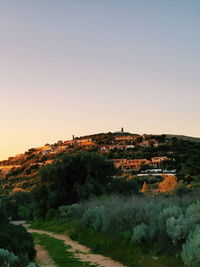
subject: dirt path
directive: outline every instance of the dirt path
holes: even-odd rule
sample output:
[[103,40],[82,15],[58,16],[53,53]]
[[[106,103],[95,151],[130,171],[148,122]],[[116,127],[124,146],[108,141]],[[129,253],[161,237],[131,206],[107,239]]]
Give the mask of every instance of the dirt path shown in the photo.
[[37,244],[36,244],[35,248],[37,252],[36,257],[36,261],[40,267],[56,267],[55,263],[53,261],[46,250],[41,246]]
[[[97,254],[92,254],[89,248],[78,243],[78,242],[71,240],[69,236],[62,234],[56,234],[49,232],[40,230],[30,229],[26,229],[30,232],[33,233],[46,234],[56,239],[62,240],[64,241],[66,245],[70,245],[72,249],[68,250],[73,253],[75,257],[79,258],[80,260],[84,262],[88,262],[92,264],[95,264],[102,267],[126,267],[126,266],[111,259],[107,257]],[[39,266],[49,267],[53,267],[56,265],[41,265]]]

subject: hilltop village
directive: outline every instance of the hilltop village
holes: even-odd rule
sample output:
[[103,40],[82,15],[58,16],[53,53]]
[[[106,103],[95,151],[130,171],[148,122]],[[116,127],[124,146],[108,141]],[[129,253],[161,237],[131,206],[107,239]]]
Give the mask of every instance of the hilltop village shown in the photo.
[[132,134],[124,131],[122,127],[121,131],[110,133],[112,132],[80,137],[73,137],[72,140],[64,141],[59,141],[54,144],[47,144],[41,147],[28,149],[24,154],[20,154],[0,162],[1,190],[8,191],[22,191],[31,190],[35,186],[37,174],[39,169],[54,162],[54,161],[65,153],[72,153],[80,151],[96,152],[104,155],[109,160],[113,162],[118,171],[115,177],[127,177],[132,178],[136,176],[161,176],[163,177],[176,175],[176,168],[174,153],[167,148],[172,141],[164,135],[146,135]]

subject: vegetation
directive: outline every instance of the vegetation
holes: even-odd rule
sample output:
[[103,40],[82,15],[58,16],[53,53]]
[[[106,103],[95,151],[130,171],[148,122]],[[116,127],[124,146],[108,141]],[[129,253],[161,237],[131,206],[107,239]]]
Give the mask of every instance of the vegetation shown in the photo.
[[[200,261],[198,255],[200,247],[199,237],[200,229],[200,200],[199,196],[200,180],[200,143],[163,136],[156,136],[155,139],[159,142],[159,146],[144,147],[138,146],[132,149],[110,151],[104,156],[91,152],[80,152],[69,154],[65,154],[56,159],[52,164],[38,170],[35,162],[30,169],[37,172],[37,182],[39,186],[30,193],[18,192],[13,193],[6,197],[8,215],[15,219],[24,219],[35,220],[37,227],[41,226],[53,231],[69,231],[72,237],[89,246],[96,252],[111,256],[129,266],[169,266],[182,266],[183,262],[186,266],[200,266]],[[172,178],[157,176],[136,176],[138,171],[131,172],[131,177],[116,178],[121,173],[114,168],[113,163],[107,160],[114,158],[144,158],[149,159],[156,156],[166,156],[171,159],[160,164],[159,168],[168,170],[177,169],[177,175]],[[8,251],[23,261],[25,250],[13,241],[8,244],[2,232],[0,236],[4,243],[3,249]],[[114,143],[113,134],[104,135],[97,135],[98,144]],[[26,234],[23,229],[18,228],[14,229],[15,226],[10,226],[4,231],[11,235],[15,232],[24,238]],[[39,236],[38,241],[50,244],[46,237]],[[35,160],[35,156],[30,153],[34,152],[30,150],[28,156],[31,161]],[[34,255],[30,245],[29,261],[33,259]],[[56,226],[52,219],[59,219],[60,224]],[[26,246],[32,242],[28,239],[22,243]],[[144,165],[140,171],[146,171],[149,167]],[[8,225],[7,219],[2,217],[4,225]],[[38,226],[38,220],[45,221]],[[8,179],[19,179],[8,176]],[[60,244],[58,250],[62,250]],[[22,256],[18,251],[22,251]]]
[[160,196],[152,197],[137,197],[125,198],[117,196],[113,196],[108,198],[96,199],[69,206],[63,206],[59,208],[60,216],[66,221],[74,219],[79,221],[77,226],[80,232],[88,231],[92,233],[102,233],[108,236],[117,238],[123,240],[125,246],[129,247],[133,246],[140,247],[144,253],[150,253],[153,247],[157,256],[176,253],[179,259],[182,259],[185,264],[189,266],[199,266],[200,262],[199,257],[197,257],[200,246],[199,237],[199,230],[200,220],[199,215],[200,209],[199,192],[182,197],[172,196],[164,197]]
[[34,249],[34,244],[32,236],[28,233],[24,227],[15,225],[10,223],[6,215],[6,211],[3,205],[3,203],[0,209],[0,225],[1,229],[0,236],[0,245],[1,243],[0,257],[1,267],[6,266],[10,263],[10,266],[24,267],[28,265],[28,263],[34,260],[35,255],[36,253]]
[[129,244],[123,239],[115,235],[111,235],[106,233],[100,232],[94,232],[89,229],[84,231],[80,231],[79,222],[74,220],[72,221],[64,222],[57,219],[53,221],[37,221],[32,224],[32,228],[40,229],[50,231],[57,233],[64,232],[71,236],[71,238],[91,248],[94,253],[102,254],[123,263],[127,266],[134,267],[136,266],[141,267],[151,267],[170,266],[175,267],[182,266],[182,262],[172,254],[170,255],[166,253],[161,255],[157,256],[158,249],[156,245],[151,247],[140,246],[135,244]]
[[1,249],[0,250],[0,265],[3,266],[9,266],[13,267],[17,265],[18,257],[13,254],[14,253],[7,251],[9,250]]
[[[159,135],[147,135],[141,136],[128,133],[123,133],[124,136],[130,136],[134,139],[125,141],[117,141],[115,138],[122,133],[103,133],[101,134],[91,135],[74,139],[75,143],[67,143],[60,141],[52,145],[47,144],[46,146],[35,149],[31,149],[23,154],[0,162],[0,166],[5,167],[5,169],[0,169],[0,175],[1,181],[0,192],[5,193],[20,191],[30,191],[39,186],[40,184],[40,179],[38,179],[38,174],[43,167],[62,158],[65,154],[70,155],[78,152],[85,152],[86,150],[90,153],[96,152],[102,154],[108,159],[124,158],[129,159],[139,159],[144,158],[149,160],[153,157],[160,156],[166,156],[171,159],[160,164],[159,168],[167,170],[177,170],[178,184],[187,191],[189,185],[191,187],[200,187],[200,171],[199,167],[200,149],[200,142],[194,138],[182,138],[181,136]],[[91,138],[95,145],[91,145],[91,147],[80,146],[79,141],[85,138]],[[131,174],[133,176],[142,171],[149,169],[148,165],[142,166],[140,170],[133,170]],[[114,146],[114,149],[110,149],[106,152],[101,151],[103,146]],[[117,147],[119,145],[132,145],[132,147],[122,149]],[[145,146],[141,145],[144,139],[148,142],[149,140],[149,145]],[[83,194],[84,195],[88,195],[88,187]],[[159,184],[155,183],[155,187]]]
[[40,174],[40,178],[42,185],[39,189],[35,190],[34,194],[37,201],[37,210],[34,214],[44,218],[46,216],[48,209],[56,208],[61,205],[74,203],[92,196],[104,194],[106,188],[111,180],[111,176],[115,173],[115,169],[112,163],[106,160],[104,157],[94,153],[77,153],[70,155],[66,155],[59,160],[58,160],[53,164],[46,167],[41,170]]

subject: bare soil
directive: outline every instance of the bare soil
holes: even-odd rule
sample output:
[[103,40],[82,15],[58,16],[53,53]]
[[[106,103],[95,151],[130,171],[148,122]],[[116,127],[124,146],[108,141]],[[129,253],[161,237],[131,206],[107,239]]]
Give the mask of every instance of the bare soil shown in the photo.
[[40,267],[56,267],[55,263],[53,261],[46,250],[41,246],[37,244],[35,247],[35,248],[37,252],[36,257],[36,261]]
[[[91,253],[90,249],[87,247],[78,243],[78,242],[72,240],[69,236],[62,234],[55,234],[50,232],[39,230],[31,229],[27,229],[29,232],[42,234],[46,234],[54,238],[59,240],[63,240],[65,244],[71,246],[70,250],[67,251],[70,251],[77,258],[84,262],[88,262],[94,265],[97,265],[101,267],[126,267],[126,266],[109,258],[102,255],[96,254]],[[40,263],[38,264],[42,267],[53,267],[56,265],[52,262],[46,265],[41,265],[45,263],[45,261],[51,260],[47,252],[46,251],[44,252],[42,247],[39,247],[37,251],[38,251],[38,261],[40,260],[41,264]],[[55,265],[50,265],[50,264],[54,264]]]

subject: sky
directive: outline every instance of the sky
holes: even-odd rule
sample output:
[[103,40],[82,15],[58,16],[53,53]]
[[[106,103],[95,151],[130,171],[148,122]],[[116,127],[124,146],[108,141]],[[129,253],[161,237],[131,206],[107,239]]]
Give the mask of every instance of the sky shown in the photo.
[[33,0],[1,0],[0,5],[0,110],[1,117],[0,138],[0,159],[5,159],[10,156],[24,152],[30,148],[63,140],[70,140],[73,134],[77,136],[103,132],[116,131],[124,127],[125,131],[142,134],[147,133],[160,134],[164,133],[179,134],[200,137],[200,77],[199,73],[200,67],[200,0],[194,0]]

